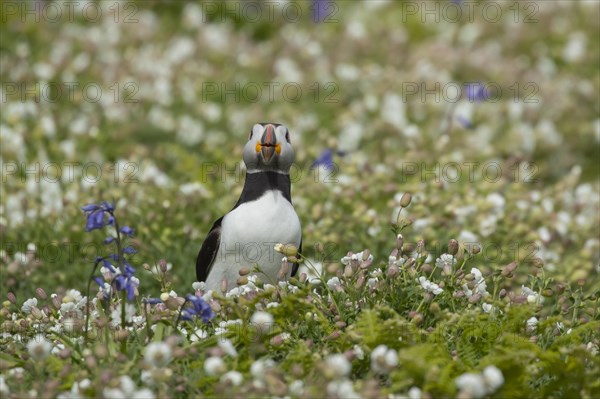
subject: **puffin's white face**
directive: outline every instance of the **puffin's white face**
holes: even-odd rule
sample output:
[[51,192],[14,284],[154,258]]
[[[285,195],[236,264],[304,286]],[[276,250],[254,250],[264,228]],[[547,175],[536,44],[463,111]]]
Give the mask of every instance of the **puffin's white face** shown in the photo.
[[253,127],[249,135],[249,139],[244,148],[243,157],[244,162],[249,171],[259,170],[262,171],[276,171],[288,173],[295,157],[294,151],[291,145],[289,131],[285,126],[273,123],[257,123]]

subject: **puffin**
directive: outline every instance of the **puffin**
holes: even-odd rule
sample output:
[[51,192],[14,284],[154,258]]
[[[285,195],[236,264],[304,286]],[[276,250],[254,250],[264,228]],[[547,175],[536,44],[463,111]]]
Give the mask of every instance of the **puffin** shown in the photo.
[[[226,292],[236,287],[240,269],[245,268],[252,270],[258,265],[259,272],[254,272],[264,283],[277,284],[279,271],[282,270],[283,253],[275,251],[275,244],[290,244],[302,251],[302,240],[301,223],[292,203],[291,190],[290,170],[295,158],[288,128],[279,123],[257,123],[252,127],[243,151],[243,161],[246,167],[245,182],[239,199],[229,212],[215,221],[202,244],[196,262],[196,276],[198,282],[205,282],[207,290]],[[298,263],[294,263],[285,277],[295,276],[298,269]]]

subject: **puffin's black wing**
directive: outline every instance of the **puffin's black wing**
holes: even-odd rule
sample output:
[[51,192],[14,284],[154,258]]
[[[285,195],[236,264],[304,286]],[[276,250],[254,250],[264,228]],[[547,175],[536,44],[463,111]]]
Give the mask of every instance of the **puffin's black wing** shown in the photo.
[[222,217],[215,221],[212,227],[204,241],[198,255],[196,265],[196,273],[197,281],[206,281],[218,252],[220,242]]
[[[292,267],[292,269],[291,276],[295,276],[297,273],[299,267],[299,263],[294,263]],[[299,253],[302,254],[302,240],[301,238],[300,244],[298,250]]]

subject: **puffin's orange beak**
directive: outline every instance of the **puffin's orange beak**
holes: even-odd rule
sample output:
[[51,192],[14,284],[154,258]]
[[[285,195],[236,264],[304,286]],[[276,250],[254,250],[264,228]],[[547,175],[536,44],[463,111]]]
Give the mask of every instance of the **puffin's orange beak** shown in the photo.
[[255,149],[257,154],[260,152],[262,156],[265,163],[269,163],[275,153],[279,155],[281,151],[281,147],[279,143],[277,143],[277,138],[275,134],[275,129],[273,125],[269,124],[266,126],[260,141],[256,143]]

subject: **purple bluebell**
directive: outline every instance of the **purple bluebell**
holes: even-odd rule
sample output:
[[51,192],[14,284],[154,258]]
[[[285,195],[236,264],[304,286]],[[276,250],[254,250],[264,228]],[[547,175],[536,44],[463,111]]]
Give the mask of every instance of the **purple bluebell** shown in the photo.
[[120,230],[122,233],[130,237],[133,237],[134,233],[134,229],[128,226],[123,226]]
[[311,166],[311,168],[323,167],[328,170],[329,170],[333,168],[333,151],[330,149],[325,149],[319,156],[318,158],[314,160]]
[[190,294],[186,296],[186,300],[192,304],[192,307],[189,307],[182,311],[181,319],[186,320],[192,320],[192,316],[198,316],[206,323],[216,316],[215,315],[211,308],[209,304],[201,298]]
[[486,89],[484,85],[480,82],[471,82],[469,83],[465,83],[465,92],[467,99],[471,102],[483,102],[488,98],[488,94]]
[[330,0],[313,0],[311,9],[312,13],[312,20],[316,23],[320,23],[324,21],[327,17],[329,8]]

